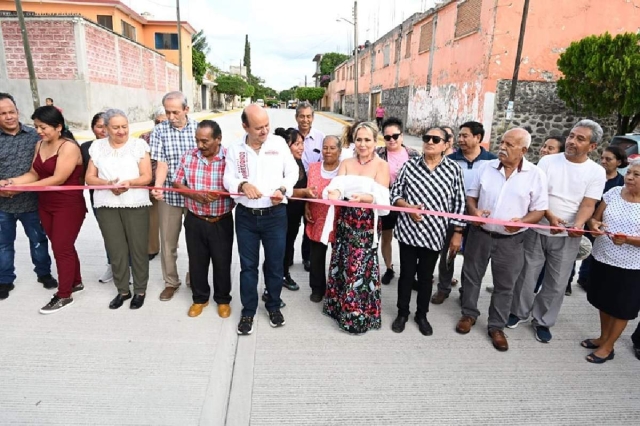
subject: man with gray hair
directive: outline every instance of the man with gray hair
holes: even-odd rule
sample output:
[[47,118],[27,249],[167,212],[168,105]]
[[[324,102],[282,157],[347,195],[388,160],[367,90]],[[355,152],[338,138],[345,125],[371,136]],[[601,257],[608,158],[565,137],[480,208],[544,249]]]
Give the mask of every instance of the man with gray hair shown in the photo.
[[[508,343],[503,331],[508,320],[514,285],[524,262],[523,240],[527,229],[517,226],[475,223],[470,229],[467,237],[462,274],[462,315],[456,327],[457,333],[468,334],[480,314],[477,305],[481,284],[488,265],[491,260],[494,289],[490,303],[488,321],[488,333],[495,348],[500,351],[508,351]],[[486,161],[474,175],[469,186],[466,190],[468,215],[524,223],[537,223],[543,216],[548,207],[547,182],[544,172],[524,158],[531,141],[531,136],[524,128],[514,128],[503,134],[497,159]]]
[[[168,120],[155,126],[150,136],[151,159],[157,161],[157,164],[154,187],[172,187],[176,172],[183,154],[196,148],[195,134],[197,127],[197,121],[188,117],[189,109],[185,95],[180,91],[168,92],[163,98],[162,103]],[[161,254],[161,264],[165,288],[160,295],[160,301],[167,301],[171,299],[181,284],[177,268],[177,250],[180,233],[182,228],[183,216],[186,212],[183,197],[178,193],[159,190],[153,190],[152,195],[159,201],[158,208]]]
[[[564,153],[546,155],[537,164],[546,174],[548,178],[549,207],[539,224],[568,228],[567,230],[531,229],[526,232],[524,244],[525,257],[524,266],[517,280],[507,328],[514,328],[531,316],[536,340],[546,344],[553,338],[549,329],[555,324],[565,293],[565,289],[579,249],[584,226],[594,213],[596,203],[601,200],[606,180],[606,170],[588,158],[588,154],[597,148],[602,139],[603,131],[599,124],[591,120],[581,120],[574,126],[566,140]],[[541,289],[536,295],[534,291],[537,279],[546,262],[546,267]]]

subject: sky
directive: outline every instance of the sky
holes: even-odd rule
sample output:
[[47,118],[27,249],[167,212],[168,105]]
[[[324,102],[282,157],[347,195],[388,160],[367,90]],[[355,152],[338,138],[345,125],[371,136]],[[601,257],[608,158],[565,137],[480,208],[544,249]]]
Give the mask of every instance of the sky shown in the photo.
[[[248,34],[251,47],[251,60],[252,74],[265,79],[265,85],[280,91],[296,85],[303,87],[306,75],[308,85],[312,87],[315,70],[314,56],[319,53],[335,52],[348,53],[353,47],[353,26],[343,21],[336,21],[339,16],[353,22],[352,10],[353,0],[328,0],[310,1],[288,0],[180,0],[181,19],[189,22],[197,32],[203,28],[211,50],[208,56],[209,62],[228,72],[230,65],[239,65],[243,57],[245,34]],[[435,4],[436,0],[359,0],[358,5],[359,44],[364,44],[365,39],[373,42],[414,13],[425,11]],[[176,0],[120,0],[138,13],[149,12],[156,19],[167,20],[176,18]]]

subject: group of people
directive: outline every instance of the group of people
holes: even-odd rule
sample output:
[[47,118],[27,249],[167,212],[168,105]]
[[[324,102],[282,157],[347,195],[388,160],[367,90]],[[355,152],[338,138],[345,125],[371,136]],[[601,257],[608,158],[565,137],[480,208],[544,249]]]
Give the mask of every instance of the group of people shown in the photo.
[[[230,316],[232,251],[235,239],[240,260],[240,294],[242,309],[237,334],[251,334],[259,300],[259,271],[263,271],[265,291],[262,296],[272,327],[284,326],[282,287],[295,291],[301,287],[290,276],[296,238],[303,225],[302,255],[309,274],[310,301],[323,304],[323,311],[344,331],[357,335],[381,327],[381,284],[389,284],[395,276],[391,252],[393,236],[398,240],[400,258],[396,317],[391,326],[393,332],[403,332],[410,316],[412,289],[417,293],[414,319],[420,332],[427,337],[434,332],[427,318],[430,304],[442,304],[452,291],[455,256],[465,246],[461,280],[461,316],[454,330],[467,335],[481,315],[477,306],[482,279],[491,262],[493,286],[486,330],[495,349],[506,351],[509,346],[504,330],[531,319],[537,341],[548,343],[574,268],[582,236],[588,228],[593,241],[593,255],[581,264],[578,282],[588,288],[588,300],[600,311],[601,335],[580,343],[593,351],[586,360],[599,364],[613,358],[615,341],[640,309],[640,160],[631,161],[624,179],[616,171],[628,162],[623,151],[610,146],[603,151],[600,166],[588,158],[602,141],[602,128],[592,120],[578,121],[566,139],[553,137],[545,142],[537,166],[526,159],[532,137],[525,128],[513,128],[502,135],[496,156],[483,148],[484,128],[480,122],[463,122],[456,137],[451,127],[434,127],[422,132],[422,151],[403,145],[403,122],[391,116],[378,124],[362,121],[348,126],[342,137],[325,135],[313,127],[314,111],[309,103],[300,103],[295,111],[296,127],[271,131],[268,112],[257,104],[246,107],[240,116],[245,134],[241,140],[223,147],[221,126],[209,119],[198,123],[189,116],[187,100],[181,92],[169,92],[162,100],[163,108],[154,115],[156,126],[141,138],[131,137],[126,113],[113,108],[95,115],[92,126],[98,140],[78,145],[66,127],[61,111],[52,106],[42,106],[33,113],[34,129],[19,123],[17,106],[9,94],[0,94],[0,221],[0,299],[6,299],[13,288],[15,224],[19,219],[25,227],[38,280],[47,288],[59,288],[40,313],[54,313],[73,303],[73,293],[84,290],[75,242],[87,212],[81,190],[30,192],[28,186],[92,186],[91,203],[102,233],[110,266],[102,281],[113,279],[117,293],[108,308],[119,309],[129,298],[131,310],[144,306],[149,276],[149,260],[159,253],[165,287],[159,299],[168,302],[182,285],[177,268],[177,244],[184,224],[189,263],[186,281],[192,292],[191,317],[199,316],[213,298],[221,318]],[[51,275],[48,240],[56,260],[59,283]],[[378,259],[378,245],[387,270],[381,277]],[[439,272],[436,292],[432,295],[436,264]],[[640,349],[640,331],[635,331],[633,344]],[[385,147],[377,147],[380,127]],[[330,245],[331,253],[328,270],[325,256]],[[462,221],[462,214],[479,219]],[[304,202],[321,198],[332,202]],[[260,244],[265,252],[260,266]],[[208,277],[213,268],[212,287]]]

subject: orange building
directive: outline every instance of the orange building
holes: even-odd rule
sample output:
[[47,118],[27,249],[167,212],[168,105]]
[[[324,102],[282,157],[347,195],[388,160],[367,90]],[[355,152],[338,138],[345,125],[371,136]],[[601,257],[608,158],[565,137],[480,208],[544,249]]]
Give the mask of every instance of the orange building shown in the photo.
[[[53,15],[60,14],[77,14],[103,27],[164,55],[168,62],[179,65],[177,21],[152,20],[136,12],[119,0],[22,0],[22,7],[25,14],[34,13],[38,15],[47,14]],[[183,75],[183,87],[190,87],[193,79],[192,66],[191,35],[197,33],[189,23],[182,21],[180,34],[182,43]],[[15,0],[0,0],[0,11],[15,11]],[[185,89],[185,94],[190,92]]]
[[[388,114],[403,118],[409,132],[416,134],[433,125],[451,125],[455,127],[468,120],[482,121],[488,131],[485,141],[493,139],[508,126],[531,126],[535,142],[539,144],[546,134],[564,132],[576,118],[555,95],[555,83],[560,75],[556,65],[558,57],[572,42],[593,34],[636,32],[640,21],[640,9],[631,2],[624,0],[535,0],[530,2],[513,116],[507,120],[505,113],[514,67],[524,0],[501,1],[495,0],[449,0],[422,14],[415,14],[378,40],[359,51],[359,118],[372,118],[378,101],[384,105]],[[353,116],[354,77],[353,57],[336,68],[324,101],[332,110]],[[605,130],[610,121],[603,119]]]

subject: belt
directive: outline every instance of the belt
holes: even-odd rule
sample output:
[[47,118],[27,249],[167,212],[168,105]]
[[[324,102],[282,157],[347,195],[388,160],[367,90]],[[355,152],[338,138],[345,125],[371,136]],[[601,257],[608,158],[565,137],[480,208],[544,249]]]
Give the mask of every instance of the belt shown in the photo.
[[231,211],[224,214],[217,216],[205,216],[196,214],[192,212],[190,212],[192,215],[200,219],[208,222],[209,223],[215,223],[229,216],[231,216],[232,212]]
[[241,204],[238,204],[238,207],[246,211],[255,216],[262,216],[271,215],[279,209],[287,206],[284,204],[279,204],[274,206],[263,208],[250,208],[245,206]]
[[504,239],[513,237],[517,235],[519,235],[519,233],[511,234],[508,235],[486,230],[481,227],[479,227],[480,231],[491,236],[492,238],[499,239]]

